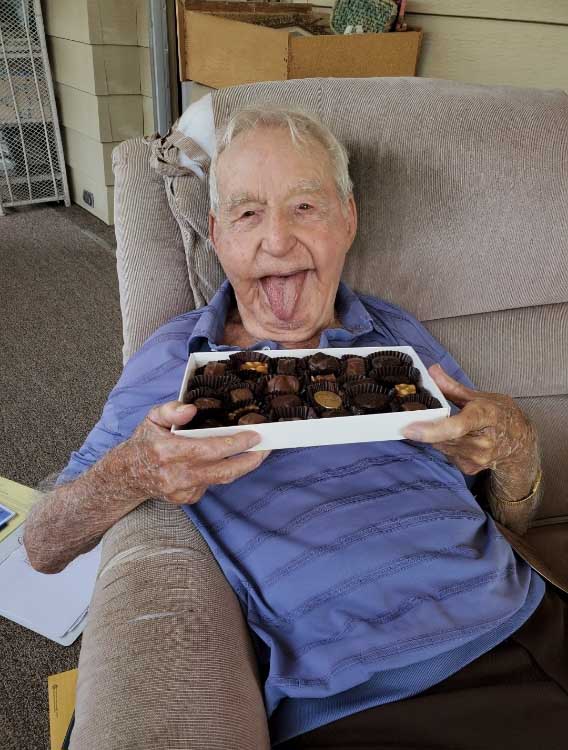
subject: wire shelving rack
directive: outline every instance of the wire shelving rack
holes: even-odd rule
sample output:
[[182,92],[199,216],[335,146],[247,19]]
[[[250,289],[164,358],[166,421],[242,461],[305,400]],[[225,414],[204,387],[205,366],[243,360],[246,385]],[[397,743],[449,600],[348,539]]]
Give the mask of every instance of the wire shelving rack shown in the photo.
[[4,215],[5,208],[14,206],[52,201],[63,201],[69,206],[69,193],[59,125],[47,52],[40,0],[0,0],[0,216]]

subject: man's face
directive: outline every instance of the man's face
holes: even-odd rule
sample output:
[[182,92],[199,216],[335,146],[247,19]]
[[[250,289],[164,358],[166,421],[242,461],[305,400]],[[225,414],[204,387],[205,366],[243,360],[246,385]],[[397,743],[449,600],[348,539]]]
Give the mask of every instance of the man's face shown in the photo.
[[220,261],[234,289],[241,318],[246,331],[257,338],[270,338],[290,345],[308,340],[333,320],[334,301],[346,254],[354,239],[356,228],[356,209],[352,198],[343,205],[336,190],[329,158],[324,148],[316,141],[299,148],[293,144],[287,130],[280,128],[264,128],[239,134],[219,158],[217,170],[219,201],[218,215],[210,215],[210,236]]

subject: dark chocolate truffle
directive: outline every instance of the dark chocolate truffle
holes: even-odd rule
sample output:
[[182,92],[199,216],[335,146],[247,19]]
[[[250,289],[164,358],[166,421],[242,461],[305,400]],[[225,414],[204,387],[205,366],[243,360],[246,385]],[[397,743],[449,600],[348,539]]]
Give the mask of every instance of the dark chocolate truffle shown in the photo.
[[300,389],[300,383],[297,377],[290,375],[277,375],[269,379],[267,385],[267,389],[269,392],[290,393],[298,393]]
[[208,377],[218,377],[226,375],[227,363],[222,361],[213,361],[206,364],[203,370],[203,376]]
[[366,373],[366,368],[364,359],[356,356],[354,357],[346,357],[344,360],[344,375],[348,378],[360,376],[364,376]]
[[329,374],[338,372],[340,368],[340,361],[335,357],[319,352],[308,358],[308,364],[310,372],[315,375],[320,374]]
[[302,406],[302,402],[298,395],[292,394],[284,394],[273,397],[270,401],[270,405],[272,409],[280,409],[296,407]]
[[218,399],[211,397],[201,397],[196,399],[193,403],[198,410],[213,409],[218,409],[222,407],[222,402]]
[[332,409],[326,410],[321,414],[321,418],[339,417],[350,416],[352,415],[346,410],[342,408],[337,409]]
[[428,409],[427,405],[421,402],[417,401],[407,402],[402,402],[400,406],[401,411],[409,411],[426,410]]
[[370,355],[368,358],[371,362],[371,366],[375,368],[386,367],[393,367],[410,366],[413,364],[412,359],[408,354],[396,351],[387,350]]
[[295,375],[297,370],[297,362],[296,358],[278,358],[276,366],[276,373],[280,375]]
[[268,421],[266,417],[259,413],[253,412],[249,412],[239,418],[238,423],[240,425],[248,425],[264,423]]
[[199,423],[199,428],[204,428],[202,429],[211,428],[215,428],[223,426],[222,422],[216,419],[210,418],[212,419],[208,419],[204,420],[200,425]]
[[253,395],[252,391],[248,388],[236,388],[230,391],[229,395],[232,403],[236,403],[253,400]]
[[380,412],[386,409],[388,405],[388,398],[385,394],[373,392],[361,392],[353,395],[351,400],[353,406],[356,409],[366,413]]

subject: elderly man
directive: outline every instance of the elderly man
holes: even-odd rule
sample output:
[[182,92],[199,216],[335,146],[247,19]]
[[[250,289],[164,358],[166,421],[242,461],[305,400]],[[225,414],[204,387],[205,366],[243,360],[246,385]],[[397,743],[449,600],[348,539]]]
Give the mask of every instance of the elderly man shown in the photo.
[[[272,743],[293,747],[496,747],[487,733],[481,741],[474,735],[482,719],[486,728],[516,718],[507,747],[561,746],[568,710],[567,664],[554,671],[533,632],[562,644],[562,634],[552,635],[565,606],[514,552],[474,497],[472,477],[484,471],[485,484],[478,488],[496,519],[522,534],[537,508],[540,482],[539,454],[534,429],[510,397],[476,391],[452,358],[413,317],[391,304],[356,294],[340,282],[344,261],[355,236],[357,219],[345,150],[328,130],[307,114],[270,108],[238,112],[227,125],[211,169],[210,237],[228,278],[207,307],[178,317],[157,331],[128,363],[97,424],[59,479],[59,486],[35,508],[25,527],[25,545],[34,568],[47,572],[60,571],[76,556],[92,548],[112,525],[150,497],[181,505],[201,532],[238,597],[251,631],[262,676]],[[458,407],[448,419],[409,427],[403,441],[266,452],[246,452],[260,440],[250,429],[228,438],[193,439],[172,435],[169,428],[192,421],[197,409],[174,401],[189,353],[196,351],[374,346],[412,345],[417,350],[445,395]],[[219,742],[212,734],[210,746],[240,748],[239,740]],[[185,736],[176,738],[176,747],[197,747]],[[265,747],[266,732],[260,727],[255,748]],[[199,722],[198,707],[193,707],[193,722]]]

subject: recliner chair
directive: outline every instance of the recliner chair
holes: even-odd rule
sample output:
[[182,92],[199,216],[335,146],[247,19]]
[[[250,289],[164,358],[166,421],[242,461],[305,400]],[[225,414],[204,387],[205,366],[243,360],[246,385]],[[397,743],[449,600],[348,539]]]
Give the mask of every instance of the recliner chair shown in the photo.
[[[343,276],[354,289],[396,302],[424,322],[481,389],[505,392],[515,397],[537,426],[542,446],[545,494],[541,510],[525,541],[535,549],[541,571],[553,579],[568,558],[568,97],[564,92],[482,86],[415,78],[380,79],[311,79],[255,84],[216,91],[189,109],[166,138],[128,140],[114,151],[117,251],[126,361],[161,323],[208,301],[224,276],[207,240],[208,187],[207,166],[217,127],[239,106],[267,100],[300,105],[316,113],[348,147],[359,214],[359,232]],[[101,567],[81,653],[74,749],[146,747],[261,748],[270,747],[260,685],[248,632],[237,601],[203,539],[180,509],[152,499],[121,520],[105,534]]]

